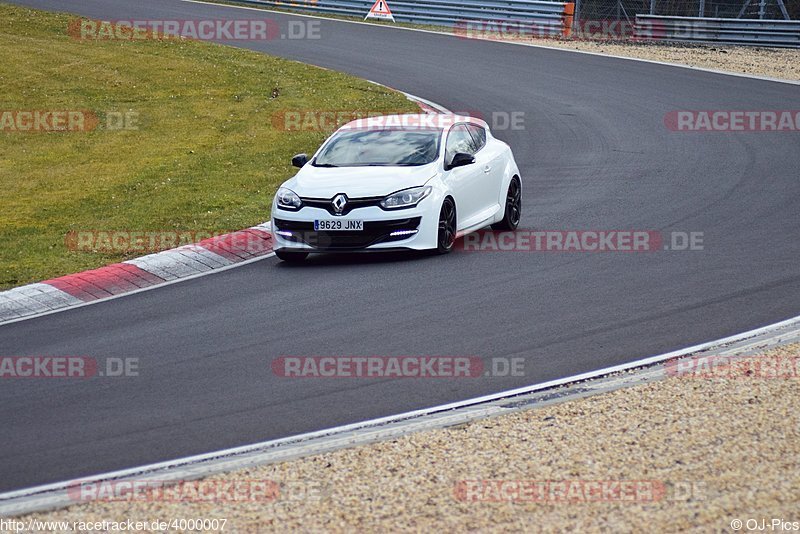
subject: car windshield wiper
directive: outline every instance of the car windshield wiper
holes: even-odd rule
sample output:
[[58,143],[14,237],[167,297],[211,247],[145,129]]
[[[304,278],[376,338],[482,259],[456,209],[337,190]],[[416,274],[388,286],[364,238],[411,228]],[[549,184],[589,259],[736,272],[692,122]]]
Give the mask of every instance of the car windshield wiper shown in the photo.
[[315,163],[312,165],[316,167],[333,168],[338,167],[338,165],[330,163]]

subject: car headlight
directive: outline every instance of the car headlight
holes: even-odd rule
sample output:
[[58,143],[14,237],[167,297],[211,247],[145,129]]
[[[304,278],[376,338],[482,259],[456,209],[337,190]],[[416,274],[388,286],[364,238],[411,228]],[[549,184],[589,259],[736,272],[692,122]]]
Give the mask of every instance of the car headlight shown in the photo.
[[291,190],[287,188],[282,187],[278,189],[276,196],[276,200],[279,208],[296,211],[300,209],[302,202],[299,196]]
[[419,202],[430,194],[432,190],[432,186],[422,186],[399,191],[386,197],[380,202],[380,206],[385,209],[401,209],[416,206]]

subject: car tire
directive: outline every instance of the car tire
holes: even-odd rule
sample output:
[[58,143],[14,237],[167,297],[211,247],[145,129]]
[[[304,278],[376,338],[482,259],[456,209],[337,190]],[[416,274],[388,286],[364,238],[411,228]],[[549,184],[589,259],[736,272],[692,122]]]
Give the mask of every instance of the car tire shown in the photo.
[[300,263],[304,261],[307,257],[309,253],[303,252],[286,251],[282,249],[279,249],[275,251],[276,256],[281,260],[288,263]]
[[454,246],[457,229],[456,209],[454,201],[449,197],[444,200],[440,211],[437,235],[437,248],[435,249],[437,254],[445,254],[451,252]]
[[507,190],[504,214],[503,220],[491,225],[494,230],[507,231],[515,230],[518,226],[521,218],[521,184],[519,178],[514,176],[511,181]]

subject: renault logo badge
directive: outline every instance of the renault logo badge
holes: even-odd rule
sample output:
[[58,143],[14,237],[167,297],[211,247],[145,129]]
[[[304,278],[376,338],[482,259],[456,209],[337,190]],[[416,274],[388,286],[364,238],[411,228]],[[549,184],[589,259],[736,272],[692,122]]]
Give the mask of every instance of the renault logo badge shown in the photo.
[[336,214],[341,215],[347,203],[347,197],[343,194],[338,194],[332,198],[332,205]]

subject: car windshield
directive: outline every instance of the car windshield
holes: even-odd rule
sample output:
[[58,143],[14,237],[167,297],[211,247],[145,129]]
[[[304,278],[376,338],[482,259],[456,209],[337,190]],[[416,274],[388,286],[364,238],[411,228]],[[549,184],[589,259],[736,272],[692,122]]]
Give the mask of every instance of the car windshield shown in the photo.
[[434,162],[438,158],[441,133],[440,129],[419,129],[413,130],[391,129],[369,130],[359,129],[357,130],[345,130],[338,133],[329,141],[315,159],[313,165],[320,167],[365,166],[418,166]]

